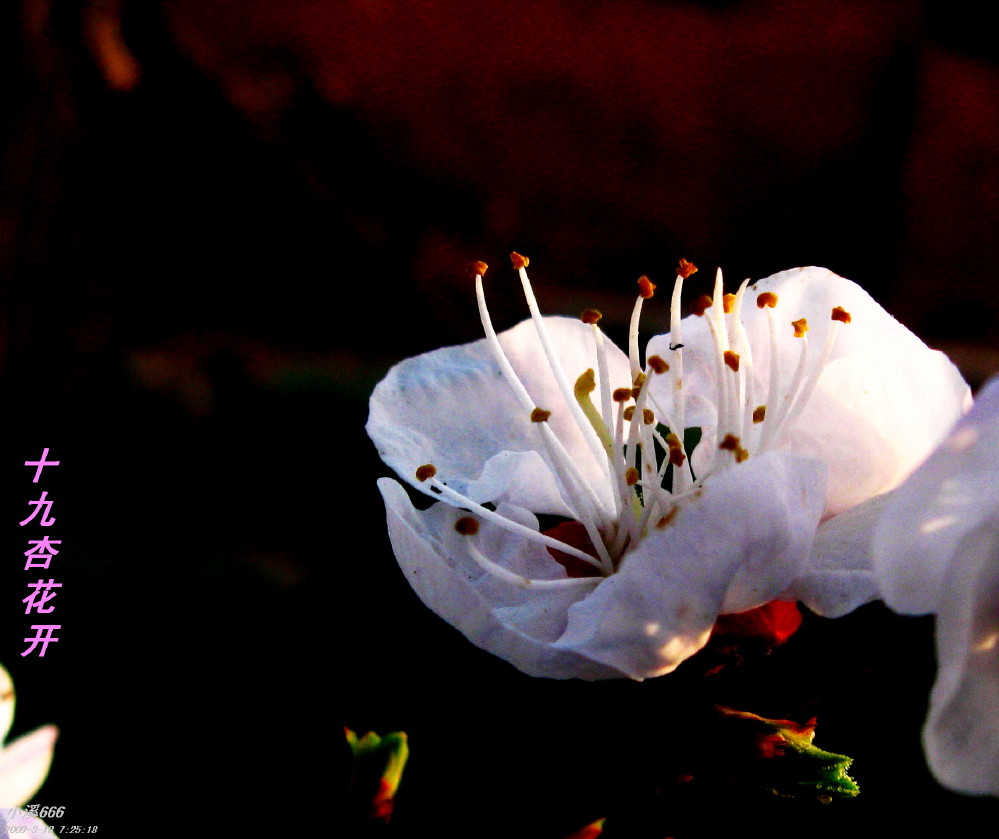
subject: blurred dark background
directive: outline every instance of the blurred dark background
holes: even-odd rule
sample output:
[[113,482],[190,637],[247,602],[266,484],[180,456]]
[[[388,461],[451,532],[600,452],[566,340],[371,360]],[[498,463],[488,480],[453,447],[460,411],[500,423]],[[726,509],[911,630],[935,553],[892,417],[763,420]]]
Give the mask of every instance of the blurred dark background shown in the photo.
[[[363,432],[367,394],[391,364],[410,354],[480,337],[466,262],[487,260],[494,319],[505,327],[525,316],[505,257],[513,248],[529,255],[543,308],[568,315],[597,304],[613,330],[623,324],[639,273],[667,283],[679,256],[738,279],[819,263],[859,282],[929,344],[948,350],[974,385],[998,369],[999,65],[981,3],[758,0],[719,2],[508,0],[493,3],[287,0],[18,0],[0,10],[0,387],[6,427],[0,483],[7,524],[0,653],[20,692],[14,734],[54,721],[64,732],[40,803],[68,806],[75,824],[98,825],[102,835],[136,835],[161,825],[193,835],[238,835],[241,828],[340,835],[338,795],[346,769],[340,727],[408,730],[414,754],[399,797],[394,834],[560,836],[596,817],[617,814],[619,836],[725,836],[763,819],[771,836],[873,835],[889,823],[912,836],[929,835],[927,816],[996,818],[997,804],[944,793],[925,772],[917,738],[932,674],[932,622],[893,617],[875,605],[837,623],[815,620],[770,659],[706,680],[690,670],[641,685],[533,681],[471,646],[419,603],[395,569],[373,481],[384,472]],[[733,786],[676,786],[705,709],[715,702],[800,721],[819,713],[818,745],[855,756],[860,799],[823,806],[768,798]],[[33,485],[23,465],[47,446],[64,461],[58,476],[62,639],[44,659],[22,659],[23,513]]]

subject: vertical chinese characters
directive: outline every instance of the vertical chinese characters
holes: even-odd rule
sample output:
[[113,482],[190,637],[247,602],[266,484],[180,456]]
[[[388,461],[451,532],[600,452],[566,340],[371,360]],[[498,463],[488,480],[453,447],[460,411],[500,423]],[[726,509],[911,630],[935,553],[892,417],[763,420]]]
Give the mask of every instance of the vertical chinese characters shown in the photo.
[[[27,583],[28,595],[21,600],[25,605],[25,614],[30,616],[33,612],[42,615],[52,613],[56,608],[50,603],[63,585],[50,576],[47,581],[41,573],[38,580]],[[38,538],[29,538],[36,534],[33,530],[28,532],[28,550],[24,551],[26,573],[35,569],[49,570],[50,562],[60,551],[61,539],[53,539],[45,532]],[[27,501],[31,513],[19,523],[21,527],[31,526],[49,528],[57,522],[52,513],[53,500],[49,499],[47,490],[42,489],[39,498]],[[29,646],[20,656],[27,656],[37,651],[38,657],[44,657],[48,644],[60,640],[52,634],[61,628],[61,624],[30,624],[36,635],[23,639]],[[48,459],[50,449],[45,447],[38,461],[25,461],[23,465],[35,468],[32,484],[39,484],[45,468],[59,466],[61,461]]]

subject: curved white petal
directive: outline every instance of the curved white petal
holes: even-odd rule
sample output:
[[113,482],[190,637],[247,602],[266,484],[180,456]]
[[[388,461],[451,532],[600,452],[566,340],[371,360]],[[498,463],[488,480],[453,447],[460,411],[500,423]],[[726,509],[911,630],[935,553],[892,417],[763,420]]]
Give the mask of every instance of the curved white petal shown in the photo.
[[[971,392],[952,363],[943,354],[924,347],[898,352],[886,349],[857,352],[827,365],[805,410],[788,434],[788,448],[820,457],[830,464],[831,476],[827,512],[834,515],[899,485],[929,454],[964,411]],[[847,333],[854,324],[843,327],[841,335]]]
[[0,665],[0,746],[5,741],[13,720],[15,704],[15,694],[12,680],[6,668]]
[[0,665],[0,808],[14,808],[26,803],[39,789],[47,776],[51,762],[54,745],[58,732],[54,726],[44,726],[3,746],[13,718],[15,702],[15,694],[12,681],[7,669]]
[[[751,609],[772,599],[794,578],[809,552],[824,498],[825,468],[815,460],[774,452],[723,473],[683,503],[671,523],[644,540],[612,577],[581,581],[570,588],[546,589],[494,579],[467,556],[468,539],[453,530],[461,511],[439,504],[424,512],[415,511],[402,487],[390,478],[378,481],[388,510],[389,535],[401,567],[424,603],[477,644],[531,675],[564,678],[600,679],[627,676],[638,680],[668,672],[703,646],[719,613]],[[560,568],[543,548],[485,526],[474,538],[489,558],[520,574],[539,579],[560,577]],[[756,491],[765,480],[767,493]]]
[[874,541],[875,566],[884,599],[895,611],[916,614],[938,611],[947,591],[944,582],[951,563],[960,560],[960,545],[967,535],[999,517],[999,380],[995,380],[980,392],[971,411],[958,423],[948,438],[917,472],[894,494],[882,517]]
[[[775,446],[820,459],[830,465],[828,514],[835,514],[896,486],[926,457],[968,405],[969,389],[952,363],[941,353],[931,350],[879,306],[861,287],[823,268],[810,267],[781,272],[747,287],[741,318],[752,351],[754,404],[765,404],[773,365],[785,391],[794,377],[803,344],[793,336],[792,320],[807,319],[809,351],[806,372],[818,364],[830,329],[837,328],[834,345],[809,400],[775,442]],[[691,316],[683,321],[684,387],[702,408],[691,415],[708,426],[717,425],[717,412],[706,406],[717,401],[717,352],[706,318]],[[669,335],[653,339],[648,350],[669,357]],[[763,291],[778,295],[774,309],[758,308],[755,300]],[[777,359],[771,359],[769,316],[777,324]],[[849,311],[851,322],[840,324],[830,318],[835,306]],[[767,406],[768,418],[776,416],[775,406]],[[656,386],[665,386],[668,374]]]
[[719,613],[745,611],[771,600],[790,583],[808,554],[821,512],[825,487],[825,471],[821,462],[774,452],[719,474],[682,504],[671,523],[644,540],[616,574],[604,580],[590,596],[570,607],[568,630],[557,644],[624,672],[635,680],[668,673],[703,646]]
[[946,580],[946,593],[937,615],[936,640],[938,671],[931,697],[931,707],[924,733],[924,743],[928,762],[935,776],[946,786],[964,792],[999,795],[999,520],[992,520],[967,535],[960,545],[961,557],[952,564]]
[[821,523],[818,528],[810,557],[798,577],[779,599],[799,600],[816,613],[829,618],[841,617],[862,605],[880,597],[871,559],[871,543],[875,527],[889,493],[873,498]]
[[460,631],[473,643],[507,661],[528,675],[562,679],[571,678],[595,679],[621,677],[623,673],[570,651],[558,649],[553,643],[563,631],[569,606],[588,592],[597,582],[556,589],[544,589],[528,584],[518,585],[492,579],[468,556],[468,539],[485,537],[483,551],[519,573],[543,570],[549,577],[562,570],[550,555],[545,562],[544,548],[532,552],[534,546],[517,537],[507,537],[486,527],[475,537],[460,536],[453,528],[461,512],[440,503],[423,512],[414,509],[404,489],[395,480],[384,478],[377,482],[386,504],[389,535],[400,567],[423,603]]
[[[393,367],[372,393],[367,430],[384,462],[411,484],[418,466],[433,462],[442,480],[454,489],[466,494],[470,483],[479,479],[488,460],[501,452],[535,452],[552,469],[550,457],[541,439],[539,429],[518,401],[484,339],[469,344],[436,350],[404,361]],[[503,349],[536,406],[551,412],[550,425],[587,481],[606,497],[601,499],[608,507],[613,506],[601,464],[597,461],[575,423],[545,359],[533,322],[526,321],[498,336]],[[588,368],[598,369],[591,327],[575,319],[550,317],[544,320],[563,367],[572,382]],[[606,342],[611,388],[630,385],[630,366],[622,351]],[[559,494],[536,512],[557,512],[569,505]],[[594,403],[600,405],[600,387],[592,394]],[[493,488],[502,496],[504,488],[493,483]],[[510,480],[514,472],[503,473]]]
[[[490,577],[467,556],[468,537],[457,535],[452,525],[461,513],[442,504],[417,513],[399,483],[386,478],[378,482],[388,509],[389,532],[399,563],[422,600],[474,642],[529,674],[560,678],[600,679],[627,676],[638,680],[668,672],[703,646],[720,611],[742,611],[765,603],[787,586],[808,554],[824,496],[824,467],[813,460],[775,452],[726,472],[685,502],[671,523],[642,542],[612,577],[582,581],[570,588],[545,589],[529,584],[519,586]],[[484,527],[475,538],[491,559],[520,574],[552,577],[558,565],[540,548]],[[766,494],[754,491],[764,479],[769,486]]]
[[4,748],[0,754],[0,807],[15,807],[26,803],[39,789],[47,776],[51,762],[54,745],[58,732],[54,726],[44,726],[16,740]]
[[522,452],[503,451],[487,460],[479,477],[469,483],[467,493],[469,498],[479,503],[491,502],[497,504],[508,502],[538,513],[564,516],[574,518],[574,511],[562,500],[560,490],[550,469],[541,455],[534,451]]
[[874,562],[883,598],[894,610],[906,613],[936,612],[938,672],[923,740],[930,767],[942,783],[960,791],[999,795],[999,379],[995,379],[980,393],[971,411],[960,421],[943,444],[888,501],[874,538]]

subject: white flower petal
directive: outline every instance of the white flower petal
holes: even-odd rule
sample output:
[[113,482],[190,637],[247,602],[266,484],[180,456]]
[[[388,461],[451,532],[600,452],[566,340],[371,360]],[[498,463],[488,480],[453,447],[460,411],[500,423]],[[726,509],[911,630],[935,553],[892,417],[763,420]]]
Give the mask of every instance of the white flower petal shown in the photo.
[[[803,411],[783,433],[776,446],[820,459],[830,466],[828,514],[835,514],[896,486],[926,457],[968,405],[970,391],[953,364],[939,352],[933,351],[880,307],[861,287],[823,268],[809,267],[782,272],[748,286],[741,319],[748,337],[755,374],[755,403],[765,404],[773,362],[785,389],[793,379],[803,343],[793,336],[792,320],[807,319],[810,365],[818,362],[831,327],[831,311],[838,306],[850,313],[851,323],[840,325],[827,363]],[[705,317],[691,317],[683,320],[684,390],[692,395],[690,417],[714,428],[718,415],[709,405],[717,400],[717,351]],[[768,312],[774,317],[778,332],[778,358],[771,360]],[[776,294],[779,301],[773,310],[757,307],[755,298],[765,291]],[[669,356],[669,335],[652,339],[648,350]],[[767,406],[768,418],[775,416],[775,406]],[[668,374],[656,386],[667,387]]]
[[12,680],[6,668],[0,665],[0,746],[5,741],[13,720],[15,704],[15,694]]
[[[367,430],[384,462],[411,484],[418,466],[432,462],[450,487],[466,495],[470,483],[481,477],[485,463],[500,452],[537,452],[546,463],[550,462],[536,425],[519,404],[484,339],[470,344],[440,349],[403,361],[393,367],[372,393]],[[513,368],[538,407],[552,412],[549,423],[586,479],[600,489],[603,466],[597,462],[571,416],[543,354],[533,323],[526,321],[498,336]],[[543,319],[567,374],[573,381],[588,368],[598,369],[591,327],[575,319],[552,317]],[[611,387],[630,385],[630,366],[623,353],[607,342]],[[563,509],[568,505],[560,496],[548,499],[543,511]],[[594,403],[600,405],[599,389],[593,395]],[[609,494],[603,500],[610,506]]]
[[496,504],[510,502],[537,513],[563,516],[574,519],[577,515],[561,498],[560,491],[550,469],[541,456],[536,451],[522,452],[504,451],[487,460],[479,478],[469,483],[467,496],[478,503],[492,502]]
[[[682,502],[675,520],[643,541],[633,554],[626,556],[619,572],[604,580],[591,595],[569,608],[569,626],[558,645],[604,663],[638,680],[667,673],[703,646],[719,613],[749,610],[772,599],[790,583],[808,554],[822,508],[825,484],[825,466],[811,459],[773,452],[716,475],[696,496]],[[757,491],[765,483],[767,492]]]
[[[453,525],[461,513],[441,503],[422,513],[414,509],[401,485],[384,477],[377,482],[386,504],[389,535],[398,561],[407,579],[425,604],[462,633],[474,644],[495,654],[529,675],[563,679],[575,677],[589,679],[621,677],[622,673],[572,652],[558,649],[551,643],[563,631],[569,606],[589,591],[586,585],[565,589],[543,590],[490,580],[467,556],[463,546],[465,538],[455,533]],[[520,550],[529,550],[530,546],[519,540]],[[549,557],[552,567],[558,564]]]
[[[827,512],[834,515],[899,485],[931,452],[965,409],[970,391],[952,363],[943,355],[924,346],[901,353],[875,350],[865,351],[828,363],[808,404],[789,435],[789,449],[818,456],[831,465]],[[842,328],[841,335],[848,333],[857,321]]]
[[873,498],[821,523],[818,528],[810,557],[799,576],[782,595],[780,599],[799,600],[819,615],[832,618],[843,616],[864,604],[880,597],[871,559],[871,542],[875,526],[888,495]]
[[999,521],[993,520],[967,535],[959,545],[960,557],[951,567],[946,580],[946,594],[937,614],[937,646],[938,673],[931,697],[931,709],[923,735],[928,762],[934,774],[944,785],[963,792],[999,795]]
[[967,535],[987,522],[999,519],[999,380],[995,380],[980,392],[971,411],[959,422],[948,438],[915,474],[894,494],[882,517],[874,541],[875,566],[884,599],[892,609],[903,613],[918,614],[937,611],[947,592],[944,582],[951,563],[960,560],[960,545]]
[[0,755],[0,807],[16,807],[24,804],[36,793],[46,778],[50,767],[54,745],[58,732],[54,726],[44,726],[16,740],[5,747]]
[[923,739],[930,768],[942,783],[959,791],[999,795],[999,382],[997,378],[981,391],[971,411],[959,422],[945,442],[888,501],[874,538],[874,563],[883,597],[891,608],[904,613],[936,612],[938,671]]

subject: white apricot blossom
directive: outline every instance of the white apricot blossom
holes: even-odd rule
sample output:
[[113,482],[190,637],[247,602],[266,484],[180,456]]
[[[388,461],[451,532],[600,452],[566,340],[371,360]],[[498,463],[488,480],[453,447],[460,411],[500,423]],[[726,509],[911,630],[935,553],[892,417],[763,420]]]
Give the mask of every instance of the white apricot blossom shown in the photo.
[[962,792],[999,795],[999,379],[993,379],[979,394],[970,412],[960,421],[937,451],[886,501],[874,539],[874,562],[883,599],[895,611],[907,614],[935,614],[938,670],[923,738],[929,768],[944,785]]
[[0,826],[6,836],[8,828],[16,827],[21,832],[54,837],[55,833],[36,816],[18,809],[33,797],[48,776],[57,731],[54,726],[44,726],[7,744],[5,739],[13,721],[15,702],[13,683],[7,670],[0,664]]
[[425,603],[477,644],[532,675],[562,678],[652,677],[669,672],[704,645],[719,614],[747,611],[782,595],[837,613],[875,596],[870,569],[843,562],[844,545],[869,535],[870,515],[866,512],[815,554],[816,530],[902,481],[961,412],[968,390],[953,366],[892,319],[858,286],[822,268],[792,269],[724,295],[719,271],[713,300],[698,301],[693,316],[680,320],[683,280],[697,268],[682,261],[673,290],[669,334],[652,340],[642,361],[637,333],[642,309],[655,287],[643,276],[632,318],[627,355],[605,339],[593,310],[579,320],[542,316],[526,273],[527,258],[512,254],[532,318],[497,336],[484,301],[482,263],[476,266],[476,289],[485,339],[433,351],[395,365],[372,394],[367,429],[383,460],[413,488],[439,503],[417,510],[404,487],[388,477],[380,480],[394,552],[408,580]]

